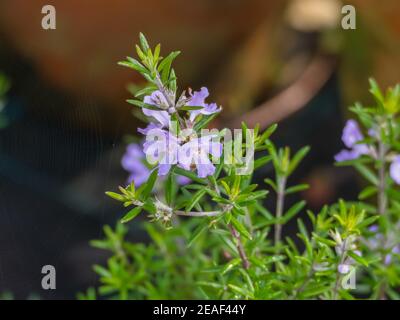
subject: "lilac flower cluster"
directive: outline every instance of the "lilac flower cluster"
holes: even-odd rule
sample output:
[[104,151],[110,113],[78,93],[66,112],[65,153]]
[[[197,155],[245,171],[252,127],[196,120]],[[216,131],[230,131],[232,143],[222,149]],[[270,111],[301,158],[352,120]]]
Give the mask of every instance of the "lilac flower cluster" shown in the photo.
[[[355,120],[351,119],[347,121],[347,122],[343,130],[342,139],[343,142],[348,149],[344,149],[335,156],[335,160],[338,162],[353,160],[358,158],[363,155],[368,155],[372,157],[376,157],[376,151],[373,147],[363,143],[364,137],[359,127],[358,123]],[[395,155],[391,161],[390,170],[390,175],[393,180],[398,184],[400,184],[400,155]],[[370,130],[369,135],[373,137],[377,136],[374,130]]]
[[[145,164],[145,155],[140,145],[136,143],[132,143],[127,146],[126,151],[121,160],[121,164],[124,169],[129,172],[129,175],[127,181],[128,184],[134,182],[136,188],[140,187],[144,183],[147,181],[151,173],[151,169]],[[180,185],[185,185],[190,183],[190,179],[186,177],[182,176],[177,176],[177,183]]]
[[[209,156],[219,159],[222,154],[222,144],[217,140],[217,136],[212,134],[199,137],[198,138],[193,128],[200,115],[210,115],[221,111],[221,108],[214,103],[209,104],[204,101],[209,95],[208,89],[204,87],[199,91],[195,92],[189,91],[189,97],[182,95],[175,106],[171,107],[167,99],[166,95],[159,90],[154,91],[151,95],[145,96],[143,102],[158,109],[142,108],[143,112],[151,121],[146,128],[139,128],[138,131],[145,136],[145,140],[143,144],[143,149],[136,144],[130,144],[127,148],[126,154],[122,157],[122,167],[130,173],[128,182],[134,181],[137,187],[146,181],[151,171],[145,164],[145,158],[151,164],[157,165],[158,169],[158,175],[163,176],[167,175],[173,165],[177,165],[182,168],[189,171],[196,170],[198,177],[203,178],[214,174],[215,167]],[[194,107],[189,112],[188,117],[179,122],[179,129],[174,131],[172,118],[173,114],[176,114],[178,107],[184,106]],[[180,176],[177,183],[184,184],[189,183],[189,179]],[[179,135],[171,133],[179,130]]]
[[370,148],[365,144],[359,142],[365,139],[361,132],[357,122],[351,119],[347,121],[347,122],[343,130],[342,136],[342,140],[345,145],[348,149],[344,149],[335,156],[335,160],[338,162],[347,161],[356,159],[362,155],[370,154]]
[[[173,164],[182,168],[189,171],[196,170],[198,177],[204,178],[215,173],[215,167],[209,157],[220,158],[222,154],[222,144],[216,140],[217,135],[210,135],[197,137],[196,133],[193,128],[197,120],[199,115],[210,115],[221,111],[221,108],[214,103],[209,104],[204,101],[209,95],[208,89],[204,87],[199,91],[193,92],[189,91],[189,97],[182,95],[174,108],[170,106],[164,94],[160,90],[154,91],[151,95],[144,97],[144,102],[159,109],[160,110],[149,109],[143,108],[143,113],[153,121],[144,129],[138,129],[146,138],[143,149],[147,159],[150,163],[158,165],[159,175],[164,176],[168,174]],[[171,130],[172,115],[176,113],[180,105],[192,107],[197,107],[189,111],[189,116],[185,119],[181,119],[178,130]],[[171,132],[178,131],[178,135]]]

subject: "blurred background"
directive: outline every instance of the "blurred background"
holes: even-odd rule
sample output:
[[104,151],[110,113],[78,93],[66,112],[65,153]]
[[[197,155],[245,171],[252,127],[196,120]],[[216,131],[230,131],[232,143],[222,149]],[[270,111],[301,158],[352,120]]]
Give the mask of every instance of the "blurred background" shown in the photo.
[[[140,122],[132,116],[132,108],[125,101],[129,96],[127,85],[140,85],[143,81],[135,73],[116,64],[127,55],[133,56],[139,32],[145,33],[153,46],[160,42],[164,54],[172,50],[180,50],[184,53],[175,61],[180,88],[208,86],[212,99],[225,107],[223,113],[214,126],[238,128],[242,120],[253,126],[260,122],[262,129],[275,122],[281,125],[273,140],[279,145],[288,145],[295,150],[306,144],[313,148],[294,180],[310,183],[311,189],[302,194],[312,211],[340,197],[354,200],[361,185],[350,170],[333,167],[333,157],[342,147],[340,139],[344,119],[349,116],[347,106],[356,101],[371,102],[368,93],[368,77],[374,76],[383,87],[395,84],[400,78],[400,3],[396,0],[354,0],[345,2],[355,6],[357,14],[357,29],[343,31],[341,24],[343,3],[338,0],[160,0],[137,1],[120,0],[52,1],[30,0],[0,0],[0,71],[10,80],[10,87],[0,106],[0,294],[11,291],[17,299],[39,297],[43,299],[74,298],[76,293],[96,284],[91,264],[104,262],[107,256],[89,246],[88,240],[101,237],[103,224],[114,225],[123,213],[119,204],[105,197],[104,192],[125,183],[127,175],[119,163],[126,146],[126,135],[135,134]],[[57,272],[57,291],[41,290],[41,267],[47,264],[55,265]],[[41,28],[42,7],[48,3],[56,7],[57,30],[45,30]],[[145,241],[145,234],[133,222],[130,236],[133,241]],[[267,166],[257,176],[260,182],[271,173]]]

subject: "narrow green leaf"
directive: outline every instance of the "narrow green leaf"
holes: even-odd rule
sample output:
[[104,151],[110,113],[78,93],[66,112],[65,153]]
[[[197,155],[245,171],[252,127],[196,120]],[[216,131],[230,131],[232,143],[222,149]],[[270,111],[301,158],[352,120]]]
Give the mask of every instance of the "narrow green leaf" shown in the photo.
[[376,186],[379,184],[379,181],[377,177],[373,172],[371,172],[373,171],[363,164],[358,162],[357,162],[353,164],[353,165],[361,175],[365,178],[371,183]]
[[140,33],[139,36],[140,43],[143,51],[147,53],[150,48],[149,47],[149,45],[145,36],[143,33]]
[[281,219],[282,223],[286,223],[297,214],[305,207],[306,203],[304,200],[297,203],[290,208]]
[[106,194],[106,195],[116,200],[121,201],[125,201],[125,197],[123,195],[113,192],[108,192],[110,191],[104,193]]
[[132,220],[133,219],[141,212],[142,208],[140,207],[136,207],[131,210],[121,219],[121,223],[126,223]]
[[180,110],[187,111],[200,110],[204,108],[205,107],[199,106],[183,106],[178,109]]
[[198,177],[194,172],[185,170],[181,168],[177,167],[176,167],[174,171],[175,173],[179,175],[184,176],[191,179],[192,181],[205,185],[207,185],[207,181],[204,179]]
[[144,108],[152,110],[158,111],[162,110],[158,107],[153,105],[147,104],[139,100],[131,99],[126,100],[127,103],[134,105],[141,108]]
[[289,175],[296,169],[299,164],[307,154],[310,150],[310,148],[309,146],[305,146],[298,151],[290,162],[288,172]]
[[207,220],[203,220],[197,228],[192,232],[191,237],[188,242],[187,247],[191,247],[192,245],[200,236],[207,228],[208,230],[208,222]]
[[175,182],[174,178],[173,169],[171,169],[168,175],[165,185],[165,191],[166,201],[168,205],[170,205],[172,204],[174,200],[175,190]]
[[158,174],[158,169],[154,169],[150,175],[146,183],[145,183],[138,189],[137,194],[141,196],[143,200],[146,200],[148,198],[152,191],[157,180]]
[[286,190],[285,192],[287,195],[290,194],[306,190],[310,187],[309,186],[308,184],[299,184],[301,185],[294,186],[287,189]]
[[232,216],[231,218],[231,222],[232,224],[238,232],[246,238],[251,240],[252,238],[251,234],[249,232],[242,223],[238,221],[235,217]]
[[366,267],[368,267],[369,263],[363,258],[352,251],[348,251],[348,255],[353,259],[359,263],[365,266]]
[[128,61],[122,61],[118,62],[118,65],[122,66],[127,67],[134,70],[140,72],[138,73],[144,74],[148,73],[147,69],[139,62],[132,58],[128,57],[126,58],[130,60]]
[[169,79],[171,66],[173,61],[180,53],[180,51],[173,51],[175,52],[171,52],[167,57],[162,60],[158,67],[158,71],[161,73],[162,81],[165,82]]
[[262,157],[258,159],[254,162],[254,169],[257,169],[263,166],[269,162],[271,161],[272,157],[269,155]]
[[192,210],[192,209],[202,198],[207,192],[205,189],[205,188],[198,190],[193,196],[192,198],[187,205],[185,210],[188,211]]
[[226,264],[222,270],[221,274],[223,275],[227,273],[233,269],[235,267],[241,263],[241,259],[239,258],[237,258],[230,261]]
[[358,197],[360,200],[364,200],[376,194],[378,190],[378,188],[374,186],[368,186],[362,190],[358,196]]

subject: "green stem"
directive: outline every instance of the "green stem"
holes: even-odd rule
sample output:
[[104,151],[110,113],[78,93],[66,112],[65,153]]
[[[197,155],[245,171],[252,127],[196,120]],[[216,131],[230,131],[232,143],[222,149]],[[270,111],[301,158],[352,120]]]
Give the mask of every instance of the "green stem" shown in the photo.
[[242,261],[242,264],[243,266],[246,270],[250,268],[250,263],[247,257],[240,235],[236,229],[230,224],[228,224],[228,227],[230,231],[233,238],[236,239],[236,246],[238,250],[239,255]]
[[339,287],[341,279],[342,279],[341,274],[338,269],[339,266],[344,263],[346,256],[346,243],[347,239],[344,239],[344,240],[341,247],[342,249],[342,253],[341,255],[339,264],[337,268],[336,279],[335,287],[334,289],[333,300],[337,300],[338,290],[339,292]]
[[282,225],[280,220],[283,214],[285,195],[286,181],[286,177],[279,177],[277,180],[277,192],[276,213],[276,217],[277,221],[275,224],[275,228],[274,241],[276,248],[281,241]]
[[378,174],[379,178],[378,193],[378,213],[383,216],[386,212],[387,208],[387,198],[385,190],[385,178],[386,170],[385,166],[386,148],[382,141],[379,142],[378,151],[379,169]]
[[199,212],[194,212],[178,211],[174,211],[175,214],[181,216],[201,217],[209,217],[218,216],[224,213],[223,211],[217,211]]
[[[379,141],[378,150],[378,159],[379,163],[378,176],[379,181],[378,190],[378,200],[377,198],[378,213],[382,216],[386,214],[387,208],[387,201],[388,203],[387,196],[385,190],[385,186],[386,165],[385,161],[386,155],[386,147],[382,141]],[[386,285],[384,280],[378,287],[378,293],[379,299],[384,300],[386,299],[385,289]],[[382,246],[383,250],[385,248],[387,241],[386,231],[383,237]],[[383,254],[383,260],[385,254]]]

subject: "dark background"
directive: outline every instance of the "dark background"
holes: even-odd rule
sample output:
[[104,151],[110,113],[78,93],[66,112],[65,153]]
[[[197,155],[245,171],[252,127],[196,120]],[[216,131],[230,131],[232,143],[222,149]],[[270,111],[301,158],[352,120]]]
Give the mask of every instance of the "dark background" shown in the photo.
[[[224,112],[215,126],[235,127],[243,119],[262,123],[264,127],[278,121],[281,127],[273,140],[279,145],[288,145],[295,150],[308,143],[313,149],[291,182],[300,181],[310,183],[311,189],[300,196],[307,198],[309,209],[316,210],[340,197],[354,199],[360,186],[351,170],[334,168],[333,155],[342,148],[340,137],[344,120],[348,115],[347,106],[356,100],[368,102],[368,76],[374,76],[384,87],[398,81],[400,62],[400,4],[393,0],[367,0],[349,1],[357,8],[357,29],[344,31],[340,26],[342,2],[335,0],[247,0],[199,0],[117,1],[95,0],[80,1],[0,0],[0,70],[8,76],[12,84],[7,96],[4,113],[8,125],[0,130],[0,294],[12,293],[15,298],[72,299],[76,293],[96,284],[97,279],[91,268],[92,264],[104,262],[107,254],[89,247],[89,240],[101,237],[103,224],[114,225],[123,213],[119,205],[104,196],[104,192],[124,183],[127,175],[119,165],[125,149],[125,135],[134,134],[139,123],[131,114],[131,107],[125,103],[128,83],[140,85],[141,79],[134,73],[116,65],[127,55],[133,55],[139,32],[144,32],[152,44],[162,43],[162,52],[178,49],[184,53],[177,59],[176,68],[181,88],[208,86],[213,100],[224,106]],[[57,291],[41,290],[41,267],[47,264],[55,265],[57,272]],[[57,11],[57,30],[41,29],[41,7],[46,4],[53,4]],[[132,241],[145,241],[145,235],[135,222],[129,226]],[[281,95],[294,87],[300,85],[307,98],[291,95],[282,100]],[[271,173],[268,167],[256,175],[260,182]],[[296,112],[288,112],[288,106],[295,106]],[[291,225],[285,232],[293,232]]]

